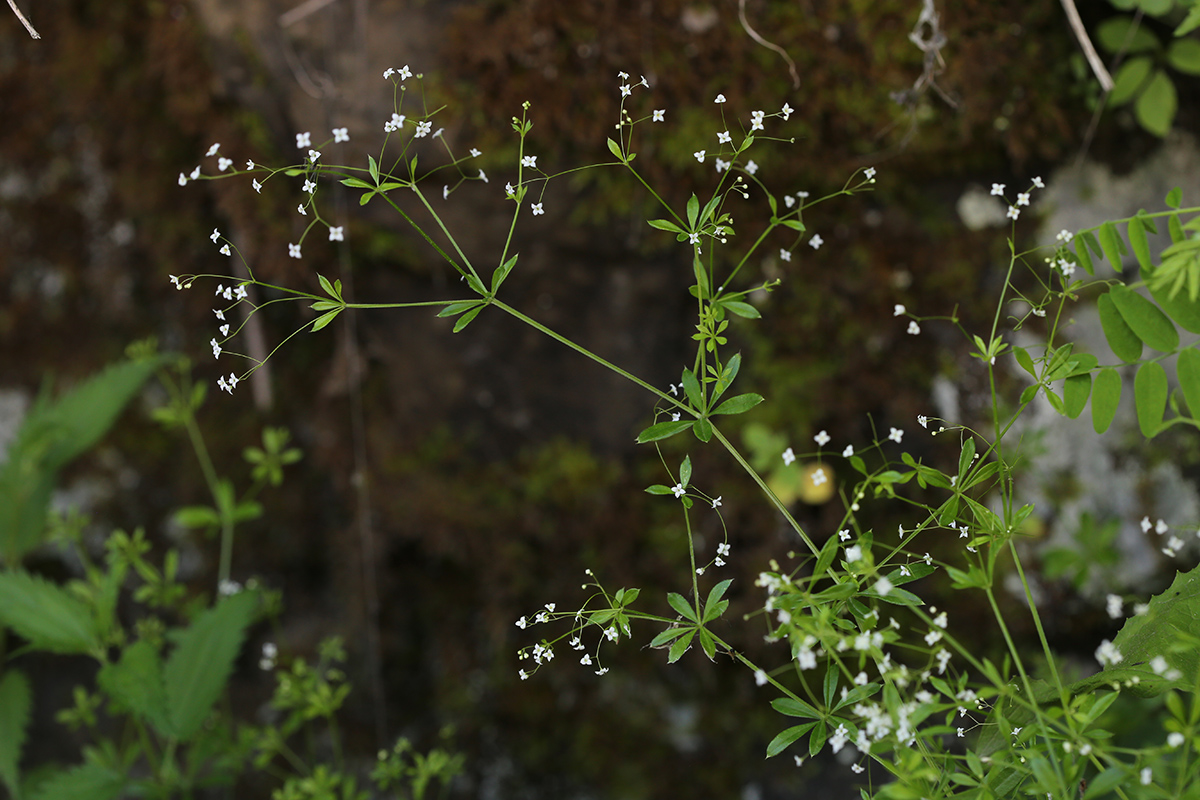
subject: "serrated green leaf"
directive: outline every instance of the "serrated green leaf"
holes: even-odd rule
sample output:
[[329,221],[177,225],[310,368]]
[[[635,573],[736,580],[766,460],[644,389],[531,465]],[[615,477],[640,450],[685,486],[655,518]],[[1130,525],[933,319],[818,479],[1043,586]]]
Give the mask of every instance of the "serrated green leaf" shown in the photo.
[[693,421],[670,421],[652,425],[640,432],[636,440],[639,444],[662,440],[675,435],[692,426]]
[[1121,378],[1114,368],[1102,368],[1096,375],[1091,397],[1093,424],[1094,429],[1098,434],[1103,433],[1110,427],[1116,413],[1120,400],[1122,385]]
[[65,654],[84,654],[95,653],[100,645],[96,624],[90,609],[65,589],[42,578],[19,570],[0,571],[0,621],[28,641],[36,649]]
[[1178,381],[1192,419],[1200,420],[1200,352],[1194,347],[1187,347],[1179,353],[1176,366]]
[[1122,285],[1112,286],[1109,295],[1118,311],[1128,326],[1141,341],[1152,348],[1161,352],[1173,352],[1179,345],[1178,334],[1170,320],[1158,307],[1141,295]]
[[1165,369],[1157,362],[1146,362],[1140,366],[1135,376],[1134,391],[1139,428],[1145,437],[1151,438],[1158,433],[1162,426],[1168,391],[1168,383]]
[[208,716],[229,678],[248,627],[252,623],[259,604],[259,597],[255,592],[245,591],[221,599],[216,606],[200,613],[178,637],[178,644],[171,653],[163,670],[167,704],[167,722],[174,737],[185,741],[191,739]]
[[1134,110],[1136,119],[1143,128],[1156,136],[1163,137],[1170,131],[1176,114],[1178,103],[1177,91],[1169,76],[1161,69],[1156,71],[1135,102]]
[[1072,419],[1078,418],[1085,407],[1091,391],[1092,383],[1091,374],[1074,375],[1065,379],[1063,390],[1063,403],[1066,416]]
[[716,409],[711,412],[714,415],[734,415],[744,413],[761,403],[764,399],[761,395],[754,393],[745,393],[747,394],[738,395],[727,400],[720,404]]
[[32,707],[32,692],[29,681],[23,673],[9,666],[0,679],[0,778],[13,798],[20,798],[20,783],[19,766],[22,750],[27,737]]
[[670,592],[667,597],[669,603],[674,610],[686,619],[697,623],[696,611],[683,596],[674,592]]
[[1132,363],[1140,359],[1143,345],[1141,340],[1130,327],[1112,300],[1111,292],[1098,297],[1097,305],[1102,326],[1107,341],[1115,356],[1125,362]]
[[1127,224],[1127,235],[1131,248],[1141,267],[1148,269],[1152,268],[1152,264],[1146,232],[1146,228],[1141,219],[1134,216]]
[[813,728],[816,722],[790,727],[781,732],[768,744],[765,757],[770,758],[776,756]]
[[311,328],[311,332],[315,333],[327,326],[340,314],[342,309],[340,308],[328,312],[317,318],[313,323]]
[[172,729],[166,712],[167,704],[162,664],[158,651],[147,641],[141,640],[126,647],[118,661],[105,664],[97,676],[98,684],[118,703],[152,725],[162,736],[170,736]]
[[467,311],[458,318],[453,326],[452,333],[457,333],[461,331],[475,319],[485,306],[482,304],[477,307]]
[[35,791],[28,796],[26,800],[80,800],[85,797],[89,800],[116,800],[121,794],[125,786],[125,778],[122,774],[97,764],[88,763],[63,770],[56,770],[50,778],[38,786]]

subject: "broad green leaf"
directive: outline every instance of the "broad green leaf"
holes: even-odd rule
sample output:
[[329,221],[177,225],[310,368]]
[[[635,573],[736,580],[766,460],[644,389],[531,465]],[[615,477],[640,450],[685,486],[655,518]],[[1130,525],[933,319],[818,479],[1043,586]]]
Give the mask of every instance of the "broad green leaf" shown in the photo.
[[689,647],[692,640],[696,632],[696,628],[688,628],[685,634],[679,637],[669,649],[668,659],[668,663],[674,663],[679,660]]
[[1091,398],[1093,425],[1096,433],[1104,433],[1111,425],[1118,407],[1121,393],[1122,381],[1116,370],[1112,368],[1104,368],[1099,370],[1096,376]]
[[97,677],[98,684],[118,703],[152,725],[161,735],[170,736],[172,728],[166,712],[167,706],[162,664],[157,649],[147,641],[141,639],[125,648],[119,661],[106,664],[100,671]]
[[167,722],[173,735],[180,740],[189,740],[199,730],[225,687],[249,625],[253,622],[259,603],[257,592],[246,591],[221,599],[216,606],[200,613],[178,637],[178,644],[169,656],[163,671],[167,703]]
[[1092,383],[1091,374],[1074,375],[1065,379],[1063,390],[1063,403],[1066,416],[1072,419],[1078,418],[1084,410],[1091,391]]
[[1189,284],[1189,288],[1200,280],[1200,249],[1191,255],[1185,254],[1164,258],[1163,262],[1153,271],[1142,271],[1141,275],[1154,300],[1163,311],[1182,328],[1192,333],[1200,333],[1200,296],[1193,297],[1189,292],[1178,292],[1172,295],[1170,288],[1154,279],[1175,265],[1187,273],[1186,278]]
[[1138,56],[1124,61],[1114,77],[1114,87],[1108,96],[1107,103],[1110,108],[1118,106],[1130,101],[1146,83],[1153,67],[1153,60],[1146,56]]
[[1074,249],[1077,263],[1090,275],[1094,275],[1094,266],[1086,244],[1080,242],[1076,242]]
[[1126,53],[1136,53],[1156,50],[1160,46],[1156,36],[1129,16],[1116,16],[1108,19],[1099,25],[1096,32],[1097,40],[1101,47],[1111,53],[1122,51]]
[[1106,339],[1114,354],[1123,361],[1131,363],[1140,359],[1142,351],[1142,342],[1126,322],[1114,303],[1110,293],[1099,296],[1097,303],[1100,318]]
[[700,384],[694,373],[689,369],[684,369],[682,374],[681,381],[686,397],[695,409],[703,410],[703,401]]
[[1015,348],[1013,352],[1016,360],[1023,369],[1032,376],[1036,378],[1037,374],[1032,359],[1025,348]]
[[[1180,207],[1182,199],[1182,195],[1180,187],[1175,187],[1166,195],[1164,202],[1169,208],[1177,209]],[[1171,219],[1177,219],[1177,215],[1172,215]],[[1197,44],[1197,48],[1200,49],[1200,44]]]
[[1116,285],[1110,290],[1109,295],[1123,319],[1140,340],[1152,348],[1164,353],[1174,351],[1179,345],[1178,334],[1170,320],[1158,307],[1138,293],[1122,285]]
[[98,764],[87,763],[64,770],[55,771],[52,777],[39,785],[34,792],[27,796],[27,800],[105,800],[114,800],[120,796],[125,786],[125,779],[123,775]]
[[760,404],[764,399],[761,395],[754,393],[748,393],[733,397],[720,404],[718,407],[711,412],[714,415],[722,415],[741,414]]
[[32,692],[29,681],[23,673],[9,666],[0,678],[0,777],[12,798],[19,798],[19,765],[22,749],[27,736],[32,706]]
[[824,720],[818,720],[815,724],[809,739],[809,751],[810,757],[815,757],[822,749],[826,741],[828,732]]
[[674,592],[668,593],[668,602],[674,610],[686,619],[693,622],[697,622],[696,611],[683,596]]
[[624,163],[625,159],[620,146],[617,142],[610,138],[607,138],[607,144],[608,148],[613,155],[619,160]]
[[1179,353],[1176,366],[1178,381],[1182,391],[1192,419],[1200,419],[1200,352],[1194,347],[1187,347]]
[[474,320],[484,308],[483,304],[462,314],[456,321],[455,325],[453,326],[452,333],[457,333],[461,331]]
[[640,432],[636,440],[639,444],[665,439],[675,435],[692,426],[693,421],[674,421],[658,423],[647,428]]
[[722,301],[720,305],[732,313],[740,317],[750,319],[757,319],[761,318],[761,314],[756,307],[748,303],[739,301]]
[[691,627],[679,627],[670,627],[662,631],[653,638],[649,645],[652,648],[658,648],[695,629]]
[[1110,265],[1116,272],[1120,272],[1122,268],[1122,257],[1126,250],[1124,243],[1117,232],[1114,224],[1109,220],[1101,225],[1098,233],[1101,246]]
[[[1106,769],[1092,778],[1087,783],[1087,789],[1083,794],[1081,800],[1091,800],[1105,796],[1119,785],[1130,782],[1130,777],[1126,768],[1119,766],[1114,766]],[[1115,699],[1119,694],[1115,692],[1111,692],[1106,696]]]
[[1168,47],[1166,55],[1167,60],[1171,67],[1181,72],[1192,75],[1200,75],[1200,43],[1194,39],[1188,38],[1186,39],[1175,39]]
[[1127,234],[1131,248],[1141,267],[1148,269],[1153,268],[1147,239],[1145,226],[1140,218],[1134,217],[1127,223]]
[[100,645],[96,624],[90,609],[65,589],[38,576],[17,570],[0,572],[0,622],[8,626],[25,639],[36,649],[65,654],[86,654],[96,652]]
[[770,758],[776,756],[797,740],[815,726],[815,722],[791,727],[786,729],[780,733],[768,744],[765,757]]
[[663,496],[674,493],[671,488],[660,484],[656,484],[648,487],[644,490],[645,492],[654,495]]
[[1134,389],[1139,428],[1144,436],[1151,438],[1158,433],[1162,426],[1168,391],[1168,383],[1165,369],[1157,362],[1146,362],[1140,366],[1135,376]]
[[1182,37],[1194,30],[1200,27],[1200,5],[1192,7],[1183,21],[1174,31],[1174,37]]
[[714,639],[712,635],[707,629],[702,627],[698,629],[698,636],[702,649],[705,654],[711,661],[715,660],[716,648]]
[[701,418],[696,420],[693,426],[693,433],[699,441],[706,443],[712,440],[713,429],[711,424],[707,418]]
[[1170,130],[1177,111],[1178,101],[1176,88],[1168,75],[1162,69],[1156,70],[1150,81],[1134,103],[1135,118],[1144,129],[1160,137],[1165,137]]

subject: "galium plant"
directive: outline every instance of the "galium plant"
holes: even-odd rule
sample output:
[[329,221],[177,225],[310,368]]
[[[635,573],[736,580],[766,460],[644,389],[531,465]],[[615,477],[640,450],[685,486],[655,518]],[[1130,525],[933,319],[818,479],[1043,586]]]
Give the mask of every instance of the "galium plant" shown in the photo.
[[[873,189],[875,169],[861,170],[830,195],[778,194],[761,179],[753,154],[784,127],[793,109],[735,111],[717,94],[711,145],[693,156],[715,168],[711,191],[673,208],[639,172],[634,159],[645,126],[668,124],[668,109],[638,108],[649,81],[619,72],[616,134],[606,142],[611,160],[589,167],[624,170],[663,211],[647,224],[675,239],[693,267],[686,290],[695,301],[694,357],[668,388],[656,386],[550,329],[502,299],[504,283],[517,264],[513,233],[522,220],[545,213],[545,186],[554,178],[527,148],[531,106],[511,121],[519,142],[514,174],[502,191],[513,206],[508,235],[486,272],[468,258],[433,203],[472,182],[494,192],[486,175],[455,155],[409,68],[385,71],[395,105],[380,150],[355,167],[329,164],[306,132],[297,135],[300,164],[239,170],[212,145],[216,171],[195,170],[178,181],[250,178],[249,192],[271,180],[302,179],[298,212],[310,221],[288,253],[299,259],[308,234],[326,230],[329,240],[344,240],[346,223],[326,220],[320,209],[321,187],[332,180],[360,193],[360,205],[381,198],[432,247],[465,287],[462,295],[429,302],[357,303],[343,297],[340,282],[316,275],[322,294],[262,282],[216,274],[170,277],[180,290],[208,280],[217,284],[218,318],[240,303],[249,316],[270,303],[303,301],[319,316],[289,335],[320,330],[346,310],[432,307],[462,333],[480,313],[506,313],[647,390],[650,419],[636,441],[656,447],[665,478],[645,491],[677,504],[686,530],[680,546],[690,579],[647,612],[639,588],[609,589],[588,569],[587,600],[568,611],[551,602],[515,621],[522,631],[557,630],[518,650],[519,676],[528,679],[564,652],[600,677],[610,670],[603,649],[650,627],[649,644],[675,663],[691,649],[741,662],[777,713],[793,721],[766,746],[767,757],[787,755],[799,765],[825,750],[850,755],[849,770],[863,775],[862,796],[880,798],[991,797],[1193,797],[1198,792],[1200,571],[1178,574],[1169,590],[1153,598],[1109,597],[1109,615],[1121,617],[1132,599],[1134,612],[1114,640],[1097,642],[1098,673],[1073,682],[1048,641],[1020,537],[1033,506],[1020,503],[1013,475],[1025,454],[1010,433],[1040,395],[1064,416],[1079,417],[1089,405],[1097,434],[1110,427],[1123,390],[1120,370],[1137,368],[1132,390],[1141,432],[1148,438],[1176,426],[1200,427],[1200,351],[1181,344],[1176,325],[1200,334],[1200,207],[1182,208],[1178,190],[1166,198],[1166,209],[1063,234],[1051,250],[1019,250],[1012,232],[1009,261],[990,327],[968,331],[956,315],[918,314],[897,303],[894,318],[912,336],[933,323],[955,327],[986,370],[991,391],[990,414],[976,426],[925,417],[887,421],[888,435],[836,443],[826,430],[814,436],[815,449],[791,445],[777,454],[784,465],[807,461],[814,483],[838,482],[845,512],[835,531],[806,531],[727,434],[725,417],[746,414],[765,399],[755,392],[732,393],[743,359],[728,348],[729,317],[760,318],[751,293],[771,290],[778,281],[757,282],[748,268],[767,253],[787,263],[815,257],[824,240],[806,226],[804,212],[820,201]],[[696,447],[719,446],[737,463],[794,531],[801,551],[765,563],[756,582],[762,604],[743,621],[779,647],[770,663],[754,663],[712,625],[728,613],[731,582],[718,574],[735,555],[721,514],[722,494],[694,472],[691,457],[670,455],[689,432]],[[960,638],[952,612],[927,604],[920,592],[940,572],[955,590],[980,594],[991,613],[1003,653],[996,659],[977,654]],[[1109,352],[1088,354],[1063,337],[1065,314],[1085,294],[1096,294]],[[1160,737],[1130,745],[1113,739],[1114,709],[1129,696],[1148,697]],[[1036,656],[1016,642],[1000,601],[1001,577],[1010,572],[1018,578],[1037,640]],[[957,456],[949,472],[914,458],[904,446],[915,435],[928,435]],[[894,533],[866,525],[865,505],[897,503],[906,520]],[[699,552],[693,522],[702,514],[718,514],[725,535],[713,551]],[[1044,184],[1038,177],[1014,196],[995,183],[1014,224]],[[755,221],[732,218],[735,201],[753,195],[766,200],[770,217]],[[1171,558],[1184,552],[1183,531],[1193,520],[1155,525]],[[1164,224],[1173,240],[1155,263],[1147,236]],[[237,332],[223,326],[210,343],[215,357],[232,351]],[[1013,363],[1029,378],[1017,399],[1003,389]],[[1009,334],[1023,327],[1041,330],[1042,344],[1018,347]],[[217,381],[229,393],[260,365],[251,359],[248,368]],[[429,168],[424,145],[437,139],[446,161]],[[1121,260],[1131,250],[1140,274],[1126,278]],[[1171,392],[1164,361],[1173,356],[1179,391]],[[1022,317],[1004,314],[1015,299],[1029,309]],[[1101,258],[1115,271],[1095,278]],[[409,198],[421,209],[421,221],[409,211]],[[933,545],[950,537],[958,548]],[[237,253],[226,240],[220,253]]]

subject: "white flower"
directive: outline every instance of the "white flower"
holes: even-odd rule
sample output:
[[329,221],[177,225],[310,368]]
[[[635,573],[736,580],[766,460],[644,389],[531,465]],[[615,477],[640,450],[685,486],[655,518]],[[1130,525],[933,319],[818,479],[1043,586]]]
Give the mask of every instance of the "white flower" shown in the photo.
[[753,175],[757,172],[759,168],[757,164],[752,159],[746,163],[745,170],[748,174]]
[[993,183],[992,185],[990,194],[993,196],[1003,196],[1005,189],[1005,184]]
[[396,71],[392,68],[387,68],[383,73],[383,77],[386,81]]
[[1106,600],[1106,610],[1111,619],[1119,619],[1122,615],[1122,611],[1123,601],[1121,597],[1115,594],[1108,594]]
[[751,113],[751,131],[758,130],[764,130],[763,122],[765,117],[765,111],[757,110]]
[[1165,533],[1170,529],[1163,519],[1158,519],[1155,525],[1155,532],[1160,535]]
[[780,258],[784,261],[789,263],[792,259],[792,255],[790,251],[781,248],[780,253]]
[[718,94],[715,99],[714,102],[718,104],[722,104],[726,102],[726,97],[722,94]]
[[384,125],[385,132],[392,132],[400,129],[405,121],[406,116],[393,112],[391,119]]
[[218,229],[214,228],[212,233],[210,236],[210,240],[215,244],[221,235]]
[[1146,767],[1141,770],[1139,775],[1141,784],[1144,785],[1148,785],[1152,782],[1153,776],[1152,770],[1150,767]]
[[873,587],[875,592],[882,597],[887,595],[895,586],[885,577],[881,577]]
[[401,81],[405,80],[413,75],[411,72],[408,65],[404,65],[398,72],[398,75]]
[[719,496],[712,501],[712,508],[715,509],[722,505],[722,498],[723,497]]
[[790,209],[795,203],[795,199],[790,195],[786,195],[783,197],[786,207]]
[[188,180],[187,176],[183,172],[179,173],[178,182],[177,180],[179,186],[184,186],[187,184]]
[[1017,196],[1017,206],[1029,206],[1029,199],[1030,195],[1027,193],[1019,193]]
[[831,438],[825,430],[822,430],[813,437],[818,446],[822,447],[828,443]]
[[914,335],[918,335],[920,332],[920,328],[917,322],[914,320],[909,323],[907,330],[907,333]]
[[676,498],[682,497],[686,492],[686,490],[682,483],[677,483],[671,490]]
[[1037,188],[1045,188],[1044,183],[1040,176],[1032,178],[1032,184]]
[[248,294],[243,283],[236,288],[236,290],[234,294],[234,298],[238,300],[246,299],[248,296]]
[[252,170],[256,168],[256,166],[253,160],[247,160],[247,170]]
[[289,249],[289,257],[300,259],[301,257],[301,247],[299,244],[295,244],[289,243],[288,247]]
[[732,139],[730,134],[727,130],[718,134],[718,143],[731,143]]
[[482,155],[481,151],[475,148],[471,148],[469,152],[472,157],[478,157]]
[[1144,533],[1148,533],[1152,526],[1148,516],[1144,516],[1140,523],[1141,528]]
[[190,180],[196,180],[201,174],[201,169],[198,165],[190,174]]
[[891,427],[888,438],[896,443],[901,443],[903,435],[903,431],[895,427]]
[[902,315],[906,313],[906,307],[902,304],[896,304],[894,307],[894,311],[893,316],[898,316]]
[[620,89],[622,97],[625,97],[631,95],[631,87],[627,84],[620,85]]
[[307,216],[307,213],[303,204],[299,204],[297,208],[299,214]]
[[590,665],[592,662],[590,654],[586,654],[581,657],[579,664],[583,665]]
[[233,165],[233,160],[221,157],[218,162],[219,171],[225,172],[229,167]]
[[763,670],[759,669],[754,672],[755,681],[757,686],[761,686],[765,685],[768,681],[768,676]]
[[527,617],[523,616],[517,620],[515,624],[518,628],[525,629],[528,623],[526,618]]
[[531,676],[523,669],[519,670],[519,675],[521,680],[526,680]]
[[226,256],[230,256],[233,254],[228,243],[222,246],[219,252]]
[[1020,210],[1015,206],[1010,206],[1007,212],[1007,217],[1015,221],[1019,218]]
[[252,179],[252,186],[256,192],[261,193],[262,185],[256,179]]
[[851,458],[854,454],[854,449],[852,444],[849,444],[842,452],[842,457],[847,458]]
[[414,136],[418,138],[422,138],[428,135],[432,129],[432,123],[426,120],[417,123]]
[[706,150],[698,150],[693,155],[699,162],[703,163],[705,158]]
[[223,336],[228,336],[230,328],[230,324],[224,324],[219,327],[219,330]]
[[1065,243],[1069,243],[1073,238],[1073,233],[1066,229],[1063,229],[1058,233],[1056,237],[1058,241]]
[[344,127],[332,129],[334,137],[334,143],[337,143],[349,141],[348,129]]
[[310,180],[306,179],[304,183],[302,188],[304,192],[311,194],[314,192],[317,187],[316,183]]
[[717,550],[719,555],[726,557],[730,555],[730,550],[731,548],[728,542],[723,542],[718,545]]
[[206,153],[206,157],[210,157],[217,154],[220,144],[215,142],[208,150]]
[[485,170],[480,169],[478,178],[485,183],[490,183],[484,171]]
[[811,247],[815,250],[820,248],[823,243],[823,239],[819,234],[815,234],[808,242]]
[[715,163],[716,172],[720,173],[727,170],[730,166],[730,162],[725,161],[718,157]]
[[1173,732],[1168,735],[1167,742],[1169,747],[1173,748],[1177,748],[1183,744],[1185,740],[1185,738],[1183,734],[1179,732]]
[[226,579],[221,581],[218,588],[219,595],[230,596],[240,593],[242,589],[242,585],[236,581]]
[[793,110],[790,106],[786,101],[780,113],[782,117],[785,121],[788,120]]
[[868,167],[864,172],[865,177],[869,180],[873,182],[876,174],[876,168],[872,167]]
[[531,210],[534,215],[543,215],[544,213],[543,204],[540,202],[531,205]]
[[329,241],[344,241],[344,233],[343,235],[344,226],[331,226],[329,229]]
[[852,563],[859,562],[862,558],[862,550],[859,545],[855,545],[847,548],[846,547],[845,554],[846,559]]
[[537,156],[524,156],[522,159],[522,167],[536,168],[536,164]]
[[653,111],[652,122],[665,122],[665,109],[659,109]]
[[1109,640],[1105,639],[1095,652],[1095,657],[1102,667],[1109,664],[1114,665],[1122,661],[1124,657],[1119,651]]
[[296,145],[298,149],[305,149],[311,147],[311,140],[309,132],[305,132],[296,134]]
[[785,465],[790,465],[796,460],[796,456],[794,454],[793,450],[790,446],[784,452],[782,456]]
[[320,158],[321,154],[320,152],[312,149],[308,150],[308,157],[310,162],[314,164]]

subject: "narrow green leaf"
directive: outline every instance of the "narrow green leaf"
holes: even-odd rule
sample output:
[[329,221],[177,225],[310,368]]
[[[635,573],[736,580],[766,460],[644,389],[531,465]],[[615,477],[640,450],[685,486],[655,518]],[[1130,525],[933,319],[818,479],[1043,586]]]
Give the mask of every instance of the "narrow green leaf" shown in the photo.
[[703,399],[699,382],[694,373],[689,369],[683,369],[681,381],[686,397],[693,407],[699,410],[703,410]]
[[455,316],[477,306],[481,302],[474,300],[468,301],[461,301],[449,304],[440,311],[436,316],[440,318]]
[[1179,353],[1176,367],[1178,380],[1184,396],[1191,418],[1200,420],[1200,352],[1194,347],[1187,347]]
[[374,158],[369,155],[368,158],[368,163],[369,173],[374,183],[378,186],[379,180],[379,172],[378,165]]
[[727,400],[720,404],[716,409],[711,412],[714,415],[732,415],[744,413],[754,407],[761,403],[764,399],[761,395],[754,393],[745,393],[747,394],[738,395]]
[[1114,271],[1120,272],[1122,268],[1122,255],[1125,249],[1122,241],[1116,231],[1115,225],[1110,221],[1106,221],[1099,228],[1099,239],[1106,258]]
[[328,312],[317,318],[313,323],[311,328],[311,332],[315,333],[327,326],[339,315],[342,310],[340,306],[339,308]]
[[357,178],[347,178],[340,181],[343,185],[352,188],[373,189],[372,184]]
[[1092,375],[1086,374],[1075,375],[1065,379],[1063,390],[1063,403],[1066,416],[1072,419],[1078,418],[1085,407],[1092,388]]
[[721,372],[720,377],[710,397],[710,405],[717,401],[734,381],[739,373],[742,359],[740,352],[735,354],[725,363]]
[[699,418],[693,425],[693,433],[699,441],[706,443],[712,440],[713,429],[711,424],[707,418]]
[[178,645],[172,652],[163,670],[167,702],[167,721],[174,736],[181,740],[189,740],[200,728],[225,686],[248,628],[253,621],[259,602],[257,592],[246,591],[221,599],[215,607],[200,613],[178,638]]
[[625,159],[620,146],[617,142],[610,138],[607,138],[607,144],[608,148],[613,155],[624,164]]
[[1109,295],[1123,319],[1140,340],[1152,348],[1161,352],[1173,352],[1179,345],[1178,333],[1168,317],[1148,299],[1123,285],[1116,285],[1110,290]]
[[748,303],[739,301],[723,301],[719,304],[732,313],[740,317],[750,319],[757,319],[761,318],[761,314],[756,307]]
[[685,456],[681,464],[679,473],[680,479],[680,484],[686,488],[690,483],[692,472],[692,465],[690,460],[690,456]]
[[491,290],[493,294],[498,290],[516,263],[518,258],[518,254],[514,254],[510,259],[498,267],[493,273],[491,281]]
[[815,757],[822,749],[826,741],[828,732],[824,720],[818,720],[815,724],[809,739],[809,751],[810,757]]
[[1091,396],[1093,426],[1096,433],[1104,433],[1111,425],[1116,413],[1121,395],[1122,381],[1116,370],[1112,368],[1103,368],[1097,373]]
[[325,312],[334,309],[339,309],[343,307],[342,303],[329,300],[322,300],[311,303],[310,305],[310,309],[318,312]]
[[1168,391],[1168,383],[1165,369],[1157,362],[1146,362],[1140,366],[1135,376],[1134,389],[1139,428],[1145,437],[1151,438],[1158,433],[1162,426]]
[[334,298],[340,300],[340,296],[329,280],[319,273],[317,275],[322,290]]
[[[822,690],[824,703],[826,708],[831,708],[835,700],[838,677],[837,667],[836,663],[832,663],[828,666],[824,676]],[[837,540],[836,536],[830,538]]]
[[705,602],[705,607],[704,622],[708,622],[720,614],[713,614],[712,610],[720,604],[723,596],[733,581],[733,579],[727,579],[715,585],[711,590]]
[[668,663],[674,663],[680,659],[690,646],[690,644],[696,632],[696,628],[688,628],[685,634],[679,637],[669,649],[668,659]]
[[1076,262],[1090,275],[1094,275],[1094,266],[1086,244],[1077,241],[1074,247],[1074,251],[1076,258]]
[[365,192],[360,196],[359,201],[360,206],[364,206],[375,196],[376,192],[374,190]]
[[814,568],[812,579],[813,582],[821,578],[832,564],[839,550],[839,537],[835,535],[830,535],[819,552],[817,562]]
[[31,717],[32,693],[29,681],[23,673],[9,666],[0,679],[0,778],[13,798],[20,798],[20,786],[19,764]]
[[668,495],[673,493],[671,488],[660,484],[656,484],[648,487],[644,490],[647,493],[654,495],[663,496]]
[[959,480],[962,480],[966,475],[973,462],[976,451],[976,446],[973,438],[968,438],[964,444],[963,448],[960,454],[958,469]]
[[475,319],[485,306],[482,304],[477,307],[466,312],[461,315],[456,322],[451,333],[457,333],[461,331]]
[[792,744],[815,726],[816,722],[790,727],[781,732],[768,744],[765,757],[770,758],[776,756]]
[[788,716],[802,718],[819,719],[823,716],[817,709],[805,701],[788,697],[781,697],[771,701],[772,708],[779,713]]
[[657,634],[648,645],[652,648],[658,648],[672,641],[690,631],[694,631],[694,628],[686,627],[670,627]]
[[1146,228],[1141,219],[1134,216],[1127,224],[1127,234],[1131,248],[1141,267],[1148,269],[1152,268],[1152,264],[1146,232]]
[[175,522],[183,527],[191,529],[198,529],[220,526],[220,518],[216,510],[207,506],[190,506],[179,509],[175,514]]
[[698,628],[698,636],[702,649],[705,654],[711,661],[715,660],[716,649],[715,642],[711,633],[705,628]]
[[1137,99],[1134,106],[1135,118],[1144,129],[1157,136],[1164,137],[1170,131],[1177,111],[1178,103],[1177,91],[1172,81],[1165,71],[1158,69]]
[[701,298],[708,298],[711,293],[707,270],[701,260],[698,252],[693,254],[693,268],[699,289]]
[[696,611],[683,596],[674,592],[670,592],[667,597],[669,603],[674,610],[686,619],[692,622],[697,622]]
[[1013,352],[1016,360],[1021,367],[1035,379],[1037,375],[1032,359],[1025,348],[1015,348]]
[[1124,362],[1131,363],[1140,359],[1142,351],[1142,341],[1127,324],[1108,293],[1100,296],[1097,303],[1100,318],[1106,339],[1114,354]]
[[1189,11],[1185,18],[1174,31],[1174,37],[1182,37],[1200,27],[1200,6],[1193,6]]
[[[1143,270],[1141,274],[1156,304],[1179,326],[1192,333],[1200,333],[1200,298],[1194,298],[1180,291],[1172,297],[1170,290],[1152,279],[1153,272]],[[1188,275],[1189,280],[1194,276],[1200,277],[1200,261],[1187,263],[1188,256],[1182,256],[1186,264],[1184,268]],[[1155,272],[1163,270],[1168,264],[1168,259],[1165,259]]]
[[648,224],[657,229],[674,233],[686,235],[686,232],[675,223],[665,219],[657,219],[655,220],[648,220]]
[[1177,214],[1172,214],[1168,219],[1168,228],[1173,244],[1177,244],[1187,238],[1181,225]]
[[636,440],[639,444],[662,440],[675,435],[692,426],[693,421],[680,421],[658,423],[647,428],[640,432]]
[[65,654],[92,654],[100,647],[98,632],[90,609],[65,589],[38,576],[17,570],[0,572],[0,622],[8,626],[25,639],[36,649]]
[[699,202],[697,196],[693,193],[687,203],[686,212],[688,221],[689,231],[695,231],[699,210]]

